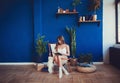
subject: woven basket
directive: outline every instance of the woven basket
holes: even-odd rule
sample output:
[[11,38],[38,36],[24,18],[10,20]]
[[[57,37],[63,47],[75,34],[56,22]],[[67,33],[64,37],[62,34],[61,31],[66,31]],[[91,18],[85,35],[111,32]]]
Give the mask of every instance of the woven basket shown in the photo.
[[43,67],[44,69],[44,64],[37,64],[36,67],[37,71],[41,71],[42,69]]
[[96,71],[96,66],[92,65],[89,67],[85,67],[77,66],[77,71],[85,73],[88,73]]

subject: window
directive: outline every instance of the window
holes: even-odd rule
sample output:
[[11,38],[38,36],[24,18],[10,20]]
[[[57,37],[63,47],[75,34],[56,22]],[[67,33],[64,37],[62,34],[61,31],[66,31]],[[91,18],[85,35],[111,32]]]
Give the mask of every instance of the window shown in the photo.
[[120,0],[116,0],[116,7],[115,5],[116,11],[116,43],[120,43]]

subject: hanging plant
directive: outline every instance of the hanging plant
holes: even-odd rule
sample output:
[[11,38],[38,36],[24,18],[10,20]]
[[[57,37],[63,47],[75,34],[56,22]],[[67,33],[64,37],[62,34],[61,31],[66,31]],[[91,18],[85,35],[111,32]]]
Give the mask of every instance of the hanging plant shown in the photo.
[[90,11],[94,11],[96,14],[96,10],[100,8],[100,0],[90,0],[90,3],[88,9]]

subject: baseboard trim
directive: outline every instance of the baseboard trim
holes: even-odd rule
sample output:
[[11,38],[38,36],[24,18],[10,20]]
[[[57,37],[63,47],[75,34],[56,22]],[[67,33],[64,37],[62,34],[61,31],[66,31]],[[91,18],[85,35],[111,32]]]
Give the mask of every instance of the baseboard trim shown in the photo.
[[[36,65],[36,63],[34,62],[12,62],[8,63],[0,63],[0,65]],[[93,64],[104,64],[104,62],[93,62]]]
[[93,62],[93,64],[104,64],[104,62]]
[[35,65],[37,63],[33,62],[12,62],[8,63],[0,63],[0,65]]

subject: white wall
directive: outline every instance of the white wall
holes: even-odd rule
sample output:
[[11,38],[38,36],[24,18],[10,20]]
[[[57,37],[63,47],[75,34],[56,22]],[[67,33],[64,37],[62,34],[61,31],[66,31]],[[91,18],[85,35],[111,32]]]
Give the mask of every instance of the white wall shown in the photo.
[[103,0],[103,57],[104,63],[109,63],[109,47],[114,45],[116,41],[115,40],[115,0]]

